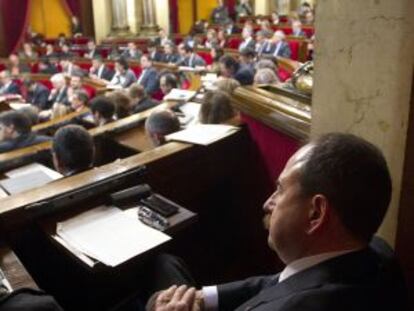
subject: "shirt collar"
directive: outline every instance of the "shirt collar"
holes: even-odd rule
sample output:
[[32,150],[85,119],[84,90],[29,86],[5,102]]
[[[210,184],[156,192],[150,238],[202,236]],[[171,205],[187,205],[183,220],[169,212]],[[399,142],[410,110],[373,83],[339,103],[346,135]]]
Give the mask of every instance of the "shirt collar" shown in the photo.
[[323,253],[316,255],[305,257],[294,261],[287,265],[281,273],[279,277],[279,283],[294,275],[302,271],[312,267],[324,261],[346,254],[352,252],[359,250],[357,249],[350,249],[352,250],[347,250]]

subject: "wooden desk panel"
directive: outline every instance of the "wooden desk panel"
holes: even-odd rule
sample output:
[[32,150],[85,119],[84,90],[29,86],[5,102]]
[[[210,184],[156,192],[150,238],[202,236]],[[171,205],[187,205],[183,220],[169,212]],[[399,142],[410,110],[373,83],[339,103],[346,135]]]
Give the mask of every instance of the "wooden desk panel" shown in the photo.
[[0,248],[0,266],[13,289],[18,289],[24,287],[37,289],[38,287],[37,285],[24,267],[20,261],[11,249],[5,246]]

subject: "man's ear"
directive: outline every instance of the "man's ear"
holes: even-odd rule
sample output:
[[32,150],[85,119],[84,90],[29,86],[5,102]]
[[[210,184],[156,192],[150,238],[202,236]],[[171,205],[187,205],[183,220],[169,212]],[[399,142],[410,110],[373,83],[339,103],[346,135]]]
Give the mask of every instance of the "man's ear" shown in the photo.
[[312,234],[321,229],[326,223],[328,219],[329,203],[325,195],[318,194],[313,196],[311,200],[311,205],[309,209],[309,224],[307,232],[308,234]]

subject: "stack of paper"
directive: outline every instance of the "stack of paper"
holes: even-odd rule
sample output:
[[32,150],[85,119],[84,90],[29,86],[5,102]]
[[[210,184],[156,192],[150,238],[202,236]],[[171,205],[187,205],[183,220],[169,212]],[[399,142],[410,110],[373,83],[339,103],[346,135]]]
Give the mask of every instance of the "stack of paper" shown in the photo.
[[180,106],[180,110],[183,114],[183,116],[179,116],[179,120],[181,125],[184,126],[189,126],[198,123],[199,119],[200,118],[198,118],[201,106],[200,104],[191,102],[188,102]]
[[163,100],[182,101],[188,101],[195,96],[196,92],[194,91],[185,90],[174,88],[163,98]]
[[115,207],[101,206],[92,210],[88,211],[68,220],[57,224],[57,240],[88,264],[86,258],[92,258],[105,264],[114,267],[169,240],[170,237],[140,222],[137,215],[133,217]]
[[7,172],[5,175],[9,178],[0,181],[0,186],[8,193],[12,195],[13,194],[19,193],[42,186],[52,181],[63,177],[61,174],[47,167],[37,163],[33,163]]
[[166,139],[170,141],[179,141],[203,145],[208,145],[232,134],[239,130],[239,128],[234,126],[217,124],[219,125],[203,124],[196,124],[191,126],[186,129],[166,136]]
[[10,103],[9,105],[11,109],[16,110],[23,109],[21,108],[26,108],[32,106],[30,103]]

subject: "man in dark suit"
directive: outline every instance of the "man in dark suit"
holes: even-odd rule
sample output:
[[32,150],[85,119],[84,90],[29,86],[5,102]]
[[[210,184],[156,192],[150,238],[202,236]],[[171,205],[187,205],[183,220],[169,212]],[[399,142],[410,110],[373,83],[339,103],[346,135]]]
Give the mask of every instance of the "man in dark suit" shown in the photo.
[[128,45],[127,49],[121,54],[121,58],[122,57],[128,60],[139,60],[142,55],[142,53],[140,49],[139,50],[135,42],[129,42]]
[[30,79],[25,79],[24,84],[28,91],[26,101],[41,110],[49,109],[50,107],[48,100],[50,92],[48,88],[44,85],[42,83],[36,82]]
[[103,61],[101,56],[96,56],[92,61],[92,65],[90,69],[89,76],[90,78],[95,79],[99,79],[109,81],[113,78],[114,74],[113,70],[106,66]]
[[256,43],[253,37],[253,29],[249,27],[244,27],[243,31],[242,32],[243,42],[240,43],[239,47],[239,51],[240,51],[247,48],[248,49],[255,49],[256,45]]
[[159,85],[158,74],[156,70],[152,65],[152,61],[149,58],[148,54],[144,54],[141,58],[140,63],[143,70],[137,81],[138,84],[143,86],[147,94],[151,95],[156,92],[159,88]]
[[404,284],[394,257],[389,254],[387,247],[370,240],[378,229],[387,211],[391,198],[391,179],[385,159],[380,150],[370,143],[358,137],[348,134],[333,133],[319,137],[298,150],[290,159],[278,179],[276,190],[264,205],[265,223],[269,230],[268,243],[287,267],[279,274],[252,278],[222,285],[204,288],[200,291],[184,286],[172,287],[158,295],[152,308],[158,311],[185,310],[238,310],[279,311],[302,310],[307,311],[344,310],[406,310],[406,298]]
[[64,75],[60,73],[53,75],[50,80],[51,80],[53,87],[53,88],[50,93],[48,100],[49,105],[52,106],[56,103],[67,105],[70,105],[68,97],[68,88]]
[[220,65],[220,72],[223,77],[232,78],[238,81],[242,85],[249,85],[253,84],[254,78],[254,69],[249,66],[243,66],[233,57],[229,55],[224,55],[219,59]]
[[90,108],[92,112],[95,123],[98,126],[102,126],[109,123],[114,121],[115,119],[115,104],[108,98],[104,96],[99,96],[95,98],[90,102]]
[[185,52],[185,57],[183,65],[186,66],[195,68],[196,67],[205,67],[206,65],[206,63],[202,57],[195,53],[193,48],[185,44],[183,48]]
[[150,41],[147,46],[149,58],[153,61],[157,62],[161,62],[163,60],[163,56],[162,53],[157,50],[157,46],[155,41]]
[[95,154],[95,148],[92,136],[82,127],[78,125],[68,125],[59,129],[54,135],[52,145],[52,150],[53,162],[56,170],[66,177],[85,171],[93,166]]
[[159,102],[149,97],[146,93],[142,85],[134,85],[129,88],[129,95],[132,100],[132,112],[134,113],[138,113],[154,107],[158,105],[160,103]]
[[288,43],[285,40],[285,34],[281,31],[279,30],[274,33],[272,40],[272,50],[265,54],[271,54],[275,57],[279,57],[290,58],[291,56],[291,50]]
[[85,53],[84,57],[86,58],[93,59],[98,56],[100,55],[100,54],[96,45],[94,41],[93,40],[89,40],[87,44],[88,51]]
[[50,140],[50,137],[38,135],[32,132],[31,131],[31,121],[24,113],[16,111],[8,111],[0,114],[0,152],[5,152],[25,147],[43,142]]
[[163,57],[162,62],[173,64],[175,64],[179,61],[180,57],[180,56],[176,51],[176,47],[174,43],[170,42],[164,45],[164,53]]
[[13,81],[10,71],[6,70],[5,70],[1,72],[0,73],[0,95],[20,94],[20,89],[18,85]]
[[122,57],[119,57],[115,62],[115,73],[109,84],[111,86],[121,86],[122,88],[126,88],[137,81],[135,74],[129,67],[127,60]]
[[224,5],[223,0],[219,0],[217,1],[218,5],[216,8],[214,8],[211,14],[211,19],[212,23],[217,24],[225,24],[229,19],[229,13],[227,7]]

